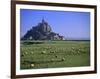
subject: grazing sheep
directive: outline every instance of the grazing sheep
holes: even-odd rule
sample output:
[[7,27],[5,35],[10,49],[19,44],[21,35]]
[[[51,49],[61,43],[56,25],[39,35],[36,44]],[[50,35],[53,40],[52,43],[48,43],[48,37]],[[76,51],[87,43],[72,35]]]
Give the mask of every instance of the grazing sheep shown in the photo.
[[81,50],[80,48],[79,51]]
[[50,51],[50,53],[55,53],[55,51]]
[[31,52],[32,55],[34,52]]
[[80,52],[81,51],[78,51],[78,55]]
[[28,53],[29,52],[25,52],[26,56]]
[[45,51],[40,52],[43,54],[44,54],[47,52]]
[[65,58],[62,58],[62,61],[65,61]]
[[54,60],[55,59],[51,59],[52,63]]
[[21,54],[21,58],[22,57],[25,55]]
[[76,48],[72,47],[73,50]]
[[34,67],[36,65],[32,64],[31,63],[31,67]]
[[57,58],[59,56],[56,55],[55,57]]

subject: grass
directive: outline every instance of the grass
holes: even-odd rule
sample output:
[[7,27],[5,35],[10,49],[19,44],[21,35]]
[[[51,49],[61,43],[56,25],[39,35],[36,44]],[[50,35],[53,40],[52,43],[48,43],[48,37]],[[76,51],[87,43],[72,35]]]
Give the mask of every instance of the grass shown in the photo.
[[[21,41],[21,50],[20,48],[21,54],[21,69],[30,69],[45,68],[50,68],[65,67],[74,67],[89,66],[90,64],[90,45],[89,41]],[[31,64],[33,65],[35,66],[31,66]]]

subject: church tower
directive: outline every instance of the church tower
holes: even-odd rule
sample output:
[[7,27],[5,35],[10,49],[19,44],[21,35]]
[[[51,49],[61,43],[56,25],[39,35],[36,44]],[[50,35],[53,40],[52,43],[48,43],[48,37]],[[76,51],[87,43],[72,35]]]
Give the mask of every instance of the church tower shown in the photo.
[[49,24],[44,20],[44,19],[43,17],[41,24],[41,30],[44,32],[51,32],[51,28]]
[[43,25],[45,22],[44,17],[42,20]]

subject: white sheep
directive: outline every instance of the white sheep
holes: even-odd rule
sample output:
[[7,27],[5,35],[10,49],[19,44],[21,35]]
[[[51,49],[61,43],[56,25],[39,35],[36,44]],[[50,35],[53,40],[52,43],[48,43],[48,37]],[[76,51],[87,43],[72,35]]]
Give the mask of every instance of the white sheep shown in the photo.
[[36,65],[32,64],[31,63],[31,67],[34,67]]
[[45,51],[40,52],[43,54],[44,54],[47,52]]

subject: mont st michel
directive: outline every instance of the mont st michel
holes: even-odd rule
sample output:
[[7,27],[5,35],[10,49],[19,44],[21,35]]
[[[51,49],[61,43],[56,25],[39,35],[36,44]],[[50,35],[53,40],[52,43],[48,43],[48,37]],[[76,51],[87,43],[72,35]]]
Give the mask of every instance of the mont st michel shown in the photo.
[[27,32],[21,39],[22,40],[64,40],[64,36],[63,36],[58,33],[53,32],[51,26],[47,23],[49,22],[46,22],[43,18],[40,24],[39,22],[36,26],[33,27],[29,30]]

